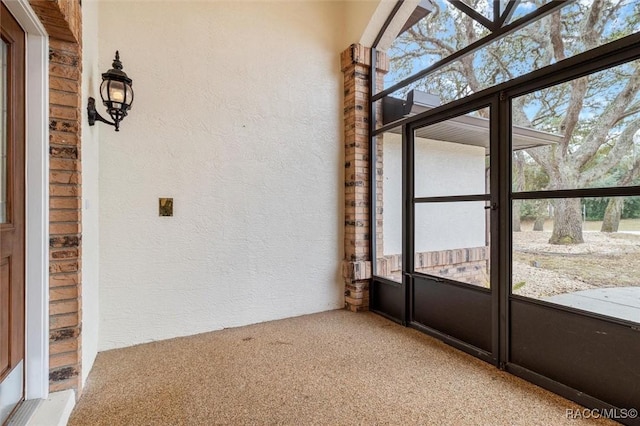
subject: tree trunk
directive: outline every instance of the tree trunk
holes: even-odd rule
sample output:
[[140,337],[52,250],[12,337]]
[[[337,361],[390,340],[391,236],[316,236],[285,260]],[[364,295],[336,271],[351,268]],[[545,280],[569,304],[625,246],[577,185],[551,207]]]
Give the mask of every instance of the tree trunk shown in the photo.
[[536,217],[533,228],[533,231],[537,231],[539,232],[544,231],[544,224],[547,218],[548,218],[547,203],[543,201],[538,201],[536,204]]
[[582,222],[581,203],[579,198],[574,199],[558,199],[554,201],[554,223],[553,232],[549,242],[551,244],[559,244],[563,245],[572,244],[578,244],[584,242],[582,231]]
[[601,232],[605,232],[609,233],[614,232],[618,232],[619,225],[624,204],[624,198],[618,197],[611,197],[609,201],[605,210],[604,217],[601,229]]
[[[524,171],[525,162],[523,154],[520,150],[513,153],[513,160],[515,168],[514,175],[515,180],[513,187],[514,191],[524,191],[525,178]],[[521,226],[520,213],[522,201],[520,200],[514,200],[512,206],[512,232],[521,232]]]
[[521,232],[520,208],[522,200],[514,200],[512,206],[513,210],[512,211],[512,231],[515,232]]
[[544,225],[546,218],[545,216],[537,216],[535,222],[534,221],[533,231],[537,231],[539,232],[544,231]]

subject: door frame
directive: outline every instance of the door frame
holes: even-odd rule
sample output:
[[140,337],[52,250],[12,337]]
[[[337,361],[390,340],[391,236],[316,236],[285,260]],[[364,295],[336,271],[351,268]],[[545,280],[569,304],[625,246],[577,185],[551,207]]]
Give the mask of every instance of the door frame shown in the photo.
[[49,386],[48,374],[49,366],[49,258],[48,254],[49,240],[49,118],[48,53],[49,48],[48,34],[27,0],[15,0],[4,3],[25,31],[27,35],[26,46],[26,137],[25,250],[25,387],[24,399],[48,398]]
[[[521,95],[563,83],[635,60],[640,60],[640,33],[633,34],[468,96],[403,119],[389,123],[378,128],[371,124],[371,146],[375,146],[376,138],[399,126],[403,126],[404,146],[410,138],[410,131],[418,124],[428,124],[447,115],[451,111],[458,111],[492,96],[498,99],[497,108],[492,111],[492,133],[498,136],[499,148],[490,155],[499,155],[498,169],[492,167],[491,185],[496,182],[493,173],[497,173],[502,183],[491,195],[492,202],[497,197],[497,211],[501,220],[492,239],[498,238],[497,261],[504,266],[498,272],[499,294],[493,293],[494,299],[498,296],[499,322],[498,327],[499,349],[499,367],[513,374],[587,407],[600,410],[623,409],[608,402],[612,396],[617,396],[608,391],[617,384],[609,380],[605,389],[600,383],[584,385],[584,377],[592,378],[591,372],[581,371],[580,382],[550,373],[522,357],[522,353],[531,354],[529,348],[540,342],[514,342],[513,336],[546,336],[549,330],[562,330],[564,334],[552,341],[548,339],[542,349],[560,347],[556,342],[565,342],[567,335],[573,334],[581,338],[576,332],[592,331],[597,327],[607,339],[636,339],[638,331],[637,324],[587,311],[513,295],[509,284],[511,279],[511,207],[513,199],[538,198],[579,198],[583,196],[602,196],[639,195],[640,187],[579,189],[547,191],[524,192],[515,197],[511,189],[511,100]],[[398,285],[399,291],[388,291],[390,280],[375,276],[377,258],[373,257],[372,296],[371,301],[374,310],[388,307],[376,305],[381,296],[409,299],[411,290],[406,276],[412,269],[407,261],[403,264],[403,285]],[[554,315],[544,315],[557,322],[551,325],[544,322],[537,331],[513,332],[514,325],[530,324],[532,316],[522,310],[522,306],[551,310]],[[411,211],[406,185],[403,189],[403,237],[408,240],[406,211]],[[438,334],[422,330],[464,351],[466,346]],[[588,365],[598,369],[607,355],[605,351],[599,351],[597,362]],[[574,354],[551,354],[563,361],[576,359]],[[412,259],[411,247],[403,244],[403,259]],[[618,417],[626,424],[640,424],[636,419]],[[598,347],[608,349],[614,346],[601,339]],[[512,357],[516,346],[522,347],[518,360]],[[568,327],[567,319],[577,319],[579,324]],[[406,322],[405,310],[397,310],[402,316],[397,321]],[[372,106],[384,91],[370,98]],[[402,160],[404,169],[411,167],[411,161]],[[620,378],[626,372],[619,369],[614,373]],[[587,321],[596,325],[585,329]],[[518,310],[512,309],[514,302],[518,304]],[[542,361],[555,360],[549,356]],[[375,164],[375,157],[371,157],[371,164]],[[622,400],[624,405],[630,405],[627,400]],[[516,322],[513,315],[519,315]],[[534,354],[533,359],[541,359]],[[372,237],[371,244],[376,244]],[[632,364],[627,360],[625,365]]]
[[[504,171],[500,167],[500,147],[498,114],[500,110],[500,94],[490,93],[486,96],[477,98],[472,101],[430,114],[404,125],[403,138],[403,197],[407,198],[403,201],[403,250],[403,277],[406,283],[405,297],[406,301],[405,321],[408,326],[437,338],[458,349],[498,366],[500,349],[500,315],[501,309],[499,293],[499,265],[501,249],[499,238],[499,229],[503,213],[499,207],[499,193]],[[490,212],[489,223],[485,230],[490,236],[490,287],[488,291],[459,281],[415,272],[415,234],[416,226],[415,209],[420,203],[486,202],[485,211]],[[415,132],[419,129],[450,120],[484,108],[490,110],[489,129],[490,187],[487,193],[446,196],[415,197],[415,169],[417,165],[415,158]],[[480,299],[488,299],[490,310],[485,323],[478,328],[486,327],[489,331],[487,347],[481,348],[443,331],[417,321],[415,317],[416,280],[438,282],[439,291],[448,292],[456,292],[460,298],[448,308],[455,310],[455,305],[468,296],[483,294]],[[471,321],[464,328],[473,329],[476,322]],[[478,326],[483,321],[477,321]]]

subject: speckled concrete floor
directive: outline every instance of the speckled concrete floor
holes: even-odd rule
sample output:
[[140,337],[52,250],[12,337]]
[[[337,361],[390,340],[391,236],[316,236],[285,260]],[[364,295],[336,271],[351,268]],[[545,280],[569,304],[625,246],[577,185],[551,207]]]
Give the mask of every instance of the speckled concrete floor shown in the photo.
[[69,425],[156,425],[267,424],[306,425],[310,424],[343,425],[357,424],[440,425],[555,425],[614,424],[602,421],[571,420],[566,417],[567,410],[581,407],[513,376],[412,329],[402,327],[371,313],[354,314],[346,311],[332,311],[323,313],[163,341],[100,353],[96,361],[83,394],[72,415]]

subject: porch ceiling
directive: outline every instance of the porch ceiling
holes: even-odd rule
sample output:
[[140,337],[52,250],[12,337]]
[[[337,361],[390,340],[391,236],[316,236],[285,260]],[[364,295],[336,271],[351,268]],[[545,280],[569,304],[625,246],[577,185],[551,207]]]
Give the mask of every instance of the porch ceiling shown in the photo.
[[[440,122],[426,126],[416,130],[415,137],[482,147],[489,153],[490,131],[488,118],[468,115],[462,115]],[[385,124],[401,118],[415,115],[429,110],[439,105],[439,99],[432,95],[414,90],[408,96],[406,100],[391,98],[386,101],[384,107]],[[559,143],[564,135],[550,133],[514,125],[512,129],[512,138],[513,150],[520,150]],[[397,134],[401,133],[401,128],[397,127],[390,131]]]
[[[490,138],[489,125],[489,119],[481,117],[464,115],[428,126],[421,128],[416,131],[416,137],[444,141],[468,145],[483,146],[489,153],[489,142]],[[562,136],[519,126],[512,126],[512,136],[513,150],[521,150],[546,145],[554,144],[560,142]]]

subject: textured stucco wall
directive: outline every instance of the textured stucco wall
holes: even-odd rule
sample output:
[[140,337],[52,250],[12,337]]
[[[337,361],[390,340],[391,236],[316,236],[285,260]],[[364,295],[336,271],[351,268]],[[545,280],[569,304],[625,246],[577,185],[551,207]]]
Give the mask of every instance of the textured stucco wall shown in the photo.
[[[480,147],[416,138],[415,157],[415,194],[420,197],[479,194],[485,193],[485,149]],[[415,238],[416,252],[426,252],[459,248],[480,247],[485,245],[485,217],[484,202],[460,202],[448,203],[421,204],[416,207],[416,220]],[[402,250],[402,162],[401,135],[386,132],[383,145],[384,177],[383,189],[384,205],[383,215],[384,255],[400,254]]]
[[[359,0],[357,1],[345,1],[343,14],[344,22],[344,27],[343,32],[349,43],[360,43],[367,47],[370,47],[387,17],[395,4],[395,0]],[[347,48],[346,44],[343,48]]]
[[[343,307],[343,287],[338,271],[343,255],[343,165],[341,93],[342,81],[338,54],[348,43],[342,38],[343,4],[336,2],[108,2],[99,3],[100,49],[99,70],[108,68],[114,51],[119,48],[125,71],[134,79],[135,103],[118,134],[103,125],[100,134],[100,350]],[[158,197],[174,197],[174,217],[158,217]]]
[[[81,108],[82,118],[82,145],[81,149],[82,173],[82,331],[82,382],[86,381],[98,351],[99,315],[99,208],[98,178],[99,162],[98,158],[100,126],[89,127],[88,122],[86,108]],[[82,106],[86,105],[88,97],[92,96],[99,99],[99,87],[101,80],[100,72],[98,68],[98,3],[94,1],[84,1],[82,9],[83,31],[83,43]]]

